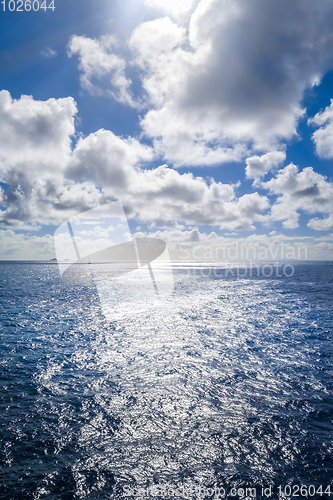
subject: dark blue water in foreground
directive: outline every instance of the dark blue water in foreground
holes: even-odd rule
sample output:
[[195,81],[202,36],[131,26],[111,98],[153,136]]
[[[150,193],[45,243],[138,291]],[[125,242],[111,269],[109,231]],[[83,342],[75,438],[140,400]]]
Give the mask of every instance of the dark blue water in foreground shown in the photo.
[[262,497],[261,486],[272,486],[272,498],[278,498],[278,485],[296,485],[294,498],[299,495],[297,485],[317,488],[316,498],[330,498],[328,484],[333,495],[333,263],[300,263],[291,277],[257,279],[224,277],[222,272],[207,277],[182,269],[176,270],[176,292],[163,306],[119,322],[106,322],[101,312],[97,294],[92,289],[67,286],[60,281],[57,264],[0,263],[1,324],[0,391],[0,499],[72,499],[139,498],[138,487],[142,498],[158,498],[151,485],[175,488],[162,498],[176,498],[185,486],[194,490],[187,498],[213,498],[208,487],[216,485],[225,489],[225,498],[242,498],[242,491],[233,496],[231,488],[256,488],[256,497]]

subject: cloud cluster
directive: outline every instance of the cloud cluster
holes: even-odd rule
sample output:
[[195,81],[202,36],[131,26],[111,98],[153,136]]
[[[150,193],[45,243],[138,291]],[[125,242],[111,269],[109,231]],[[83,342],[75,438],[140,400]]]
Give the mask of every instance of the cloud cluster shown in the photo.
[[[313,260],[318,259],[331,260],[333,250],[333,234],[323,237],[316,238],[312,237],[292,237],[274,232],[270,235],[252,235],[245,238],[240,238],[217,236],[214,231],[208,234],[202,233],[197,229],[189,230],[176,230],[178,229],[140,233],[136,233],[137,237],[151,236],[160,238],[167,242],[171,258],[175,261],[191,261],[218,262],[250,260],[255,259],[273,261],[285,259],[290,260],[294,258],[302,260]],[[32,259],[50,259],[55,257],[54,241],[52,235],[34,236],[22,234],[17,234],[12,230],[0,230],[0,260],[17,259],[21,260]],[[95,231],[91,239],[91,245],[96,248],[96,238],[105,237],[104,233],[100,234]],[[86,235],[84,242],[89,243],[89,239]]]
[[320,219],[317,217],[314,218],[309,221],[308,226],[312,229],[317,230],[321,230],[325,231],[333,229],[333,214],[332,214],[327,217],[328,218]]
[[16,181],[13,180],[6,192],[2,194],[2,204],[5,208],[0,211],[0,225],[3,227],[14,227],[20,229],[29,229],[28,223],[36,222],[42,224],[55,225],[60,223],[72,216],[78,213],[108,201],[93,183],[87,183],[77,184],[73,181],[65,179],[56,179],[46,174],[44,178],[36,177],[23,176]]
[[[117,138],[111,132],[100,131],[80,141],[68,165],[67,172],[69,178],[102,186],[109,197],[121,194],[132,209],[132,215],[157,225],[171,226],[179,222],[187,224],[209,224],[232,230],[253,229],[255,222],[282,221],[285,228],[296,229],[301,212],[325,215],[323,219],[314,216],[309,222],[309,227],[316,230],[332,228],[332,184],[309,167],[300,172],[293,163],[282,169],[269,182],[261,182],[266,174],[280,167],[286,158],[284,143],[297,134],[298,120],[306,113],[301,104],[304,90],[318,83],[323,75],[333,66],[332,41],[333,5],[326,0],[294,2],[277,0],[203,0],[178,2],[161,0],[145,0],[144,5],[161,10],[164,16],[144,22],[135,28],[128,42],[133,58],[127,62],[135,67],[145,93],[145,110],[141,122],[143,132],[153,140],[153,151],[134,140]],[[128,89],[130,82],[125,77],[125,60],[114,53],[116,46],[114,37],[103,37],[98,41],[84,37],[72,37],[69,47],[70,54],[79,54],[83,86],[94,91],[92,80],[108,74],[121,76],[122,87],[113,81],[113,87],[119,90],[118,100],[131,105]],[[256,192],[237,198],[235,187],[206,181],[191,174],[180,175],[163,165],[155,170],[144,170],[144,164],[154,156],[163,158],[175,167],[187,165],[205,166],[246,159],[245,177],[253,180],[253,187],[269,190],[269,195],[278,196],[268,217],[269,199]],[[318,155],[324,158],[333,158],[333,100],[331,105],[308,121],[318,127],[313,136]],[[154,205],[154,222],[150,217]]]
[[286,158],[286,153],[282,151],[274,151],[261,156],[254,156],[246,159],[246,177],[250,179],[254,179],[253,185],[256,186],[259,184],[259,180],[267,173],[271,170],[277,168]]
[[[81,86],[93,94],[108,94],[122,104],[140,109],[141,131],[149,140],[149,146],[132,137],[120,137],[103,128],[85,137],[75,138],[76,102],[70,97],[37,101],[31,95],[13,99],[7,90],[0,91],[0,190],[0,226],[9,230],[0,232],[3,256],[25,258],[23,247],[31,257],[39,247],[39,255],[53,255],[49,237],[30,238],[14,234],[11,228],[37,230],[40,224],[59,224],[78,213],[117,199],[123,202],[128,216],[147,224],[153,233],[192,245],[220,245],[221,239],[213,231],[208,237],[200,233],[198,226],[211,226],[229,231],[255,230],[256,225],[281,221],[286,229],[296,229],[301,213],[310,214],[309,228],[315,230],[333,229],[333,184],[309,167],[300,170],[292,163],[284,167],[286,142],[297,134],[298,121],[306,113],[301,104],[304,90],[318,83],[323,75],[333,67],[333,3],[326,0],[252,0],[141,0],[151,11],[164,16],[138,24],[129,37],[125,57],[114,36],[107,35],[97,39],[74,35],[68,43],[68,56],[78,56]],[[182,166],[206,166],[245,161],[245,177],[253,180],[253,192],[238,196],[239,183],[227,184],[173,169]],[[333,158],[333,99],[331,105],[307,121],[318,128],[311,136],[320,158]],[[54,57],[56,53],[48,47],[41,53],[44,57]],[[317,256],[324,247],[332,242],[318,240]],[[129,67],[136,75],[132,82],[127,76]],[[150,162],[169,162],[153,169]],[[272,178],[262,181],[269,172]],[[169,228],[160,234],[158,228]]]
[[70,160],[66,173],[69,177],[78,181],[91,181],[96,185],[103,186],[103,194],[112,200],[118,197],[127,205],[129,216],[157,226],[169,226],[181,222],[188,224],[210,224],[229,229],[245,230],[254,229],[253,222],[263,220],[263,212],[270,206],[267,198],[256,193],[248,194],[237,199],[234,186],[212,181],[209,185],[205,180],[190,173],[180,174],[166,165],[150,170],[140,167],[140,162],[149,161],[153,156],[150,148],[140,145],[135,139],[121,139],[109,131],[101,130],[79,141]]
[[55,172],[61,172],[65,165],[67,156],[71,151],[71,137],[75,134],[74,118],[77,111],[76,104],[73,98],[69,97],[61,99],[52,98],[45,101],[35,101],[32,96],[23,95],[19,100],[13,99],[8,91],[2,90],[0,94],[0,150],[1,172],[11,172],[12,176],[24,174],[28,171],[33,174],[45,172],[45,169]]
[[[302,172],[298,172],[298,167],[291,163],[283,169],[278,172],[276,176],[267,182],[261,183],[262,188],[269,189],[271,194],[278,195],[278,199],[271,209],[271,218],[275,221],[283,221],[283,227],[291,229],[297,227],[300,214],[300,210],[310,214],[319,213],[333,213],[333,184],[327,181],[325,177],[320,174],[315,172],[312,167],[304,168]],[[331,229],[330,222],[331,218],[324,221],[320,221],[316,218],[309,221],[309,226],[313,229]]]
[[17,100],[11,98],[9,92],[2,90],[0,94],[0,180],[9,186],[6,190],[1,190],[1,205],[5,208],[0,211],[0,222],[4,226],[26,227],[26,222],[56,223],[70,213],[85,205],[85,201],[90,198],[90,204],[98,202],[101,193],[92,185],[77,186],[72,180],[64,178],[64,171],[72,152],[72,137],[75,133],[74,118],[77,111],[76,104],[71,97],[60,99],[50,99],[46,101],[36,101],[30,96],[22,96]]
[[264,212],[270,207],[267,197],[254,193],[244,195],[238,198],[235,190],[236,186],[213,181],[209,183],[201,177],[196,177],[191,173],[182,174],[164,165],[154,169],[146,169],[147,164],[154,158],[153,150],[134,139],[117,137],[111,131],[101,130],[79,139],[74,148],[71,148],[71,137],[74,133],[75,102],[70,98],[35,102],[31,97],[23,96],[17,101],[11,99],[10,94],[4,91],[1,95],[0,120],[4,133],[0,172],[2,181],[10,186],[0,192],[3,209],[0,213],[1,224],[5,227],[26,227],[27,222],[37,222],[43,224],[57,224],[76,214],[100,204],[120,198],[127,207],[128,215],[139,219],[154,226],[176,226],[178,222],[189,224],[209,224],[232,230],[254,229],[254,222],[264,220]]
[[[7,190],[1,192],[1,204],[4,208],[0,213],[0,221],[3,226],[15,226],[25,227],[27,221],[49,223],[59,219],[59,214],[63,209],[63,199],[72,190],[72,199],[76,198],[73,193],[74,185],[63,185],[63,173],[72,150],[71,141],[75,132],[74,119],[77,110],[75,102],[71,97],[60,99],[50,99],[46,101],[35,101],[32,96],[22,96],[17,100],[11,98],[10,93],[4,90],[0,92],[0,180],[9,186]],[[58,216],[53,212],[57,210]],[[53,208],[59,206],[58,210]]]
[[0,230],[0,260],[36,260],[43,259],[47,260],[55,256],[54,247],[53,236],[49,235],[42,236],[19,234],[16,233],[12,230]]
[[[325,0],[312,1],[266,0],[207,0],[179,2],[160,0],[145,0],[145,5],[158,7],[168,15],[144,22],[134,29],[128,44],[132,55],[126,63],[137,68],[137,75],[146,94],[145,101],[146,110],[141,122],[143,132],[153,140],[155,149],[161,158],[176,165],[211,165],[241,160],[250,154],[270,152],[281,149],[281,145],[297,134],[297,122],[305,113],[300,104],[305,89],[318,83],[320,79],[333,65],[332,41],[333,5]],[[116,43],[113,36],[104,36],[98,40],[74,35],[69,44],[69,55],[79,55],[82,86],[93,92],[102,92],[101,87],[95,82],[107,76],[111,79],[111,93],[118,101],[135,106],[135,100],[129,92],[130,81],[125,75],[126,60],[115,53]],[[180,13],[191,9],[195,7],[191,15],[184,18]],[[318,141],[323,132],[317,132]]]
[[110,131],[102,129],[79,140],[67,166],[66,175],[69,178],[79,182],[92,181],[98,186],[102,188],[110,187],[116,192],[126,192],[131,176],[135,174],[140,165],[152,160],[154,156],[152,149],[149,147],[141,144],[136,140],[132,138],[122,138],[117,136]]
[[333,158],[333,99],[331,99],[331,103],[329,107],[328,105],[325,110],[316,114],[313,118],[308,120],[308,123],[320,127],[313,133],[312,138],[315,144],[317,154],[322,158]]
[[267,235],[253,234],[243,238],[226,236],[219,236],[214,232],[206,234],[195,229],[190,231],[170,230],[158,231],[144,235],[158,237],[167,242],[171,257],[176,261],[217,262],[263,261],[300,260],[331,260],[333,249],[333,234],[322,237],[307,236],[303,237],[288,236],[274,231]]
[[[171,226],[178,222],[188,224],[217,226],[222,229],[243,230],[250,230],[255,229],[254,222],[264,220],[264,212],[269,206],[268,198],[257,193],[247,194],[237,198],[234,187],[213,181],[208,185],[202,178],[187,174],[181,175],[164,165],[152,170],[143,171],[133,185],[129,186],[130,198],[123,198],[135,207],[131,215],[155,226]],[[154,216],[152,217],[152,206]]]
[[285,157],[284,152],[278,151],[247,159],[246,174],[257,182],[257,186],[278,197],[269,214],[270,202],[267,196],[255,192],[237,196],[238,185],[225,184],[212,180],[208,181],[191,173],[181,173],[164,165],[148,170],[149,162],[155,158],[155,153],[151,147],[142,144],[135,139],[118,137],[110,131],[100,130],[78,140],[75,147],[71,147],[71,138],[75,134],[74,117],[77,111],[73,99],[50,99],[44,102],[36,101],[30,96],[23,96],[18,100],[13,100],[8,92],[2,91],[0,95],[0,120],[1,144],[0,171],[1,181],[9,186],[0,190],[1,205],[0,220],[3,227],[27,227],[27,223],[58,224],[76,214],[100,204],[119,199],[125,204],[128,215],[154,227],[176,227],[180,224],[193,225],[209,225],[232,231],[253,230],[257,222],[282,221],[285,228],[297,228],[300,211],[312,214],[327,214],[325,219],[312,218],[308,226],[313,229],[330,229],[332,225],[333,201],[333,185],[309,167],[300,172],[293,163],[278,171],[276,176],[265,182],[259,182],[262,175],[282,162]]
[[79,68],[81,72],[81,86],[92,93],[99,94],[105,93],[98,82],[107,76],[112,89],[108,91],[115,99],[127,105],[134,106],[134,102],[129,90],[132,81],[126,77],[125,72],[126,62],[123,58],[115,54],[113,48],[118,44],[113,35],[102,36],[99,40],[89,38],[84,36],[72,36],[68,45],[68,56],[78,55],[79,59]]
[[146,134],[154,139],[156,148],[167,160],[180,165],[209,165],[242,158],[248,150],[273,151],[279,144],[295,135],[298,119],[305,113],[300,104],[304,89],[314,84],[333,64],[331,46],[333,39],[331,27],[333,19],[333,6],[325,0],[294,2],[275,0],[256,0],[252,2],[241,0],[201,0],[192,15],[187,29],[166,17],[143,23],[133,33],[130,42],[148,98],[149,109],[142,121],[142,126]]

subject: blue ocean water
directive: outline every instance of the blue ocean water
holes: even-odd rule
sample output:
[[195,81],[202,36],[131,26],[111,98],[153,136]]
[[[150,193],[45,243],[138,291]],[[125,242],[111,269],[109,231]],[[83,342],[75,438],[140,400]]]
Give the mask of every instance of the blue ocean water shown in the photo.
[[[246,494],[231,488],[256,488],[246,497],[262,496],[262,486],[272,486],[272,499],[281,497],[280,486],[292,485],[294,496],[301,496],[296,486],[306,485],[308,495],[328,499],[333,493],[333,262],[295,264],[295,273],[291,276],[238,279],[219,270],[213,273],[179,267],[175,271],[175,292],[164,304],[120,322],[107,322],[102,314],[97,293],[91,288],[70,286],[61,282],[57,265],[49,263],[0,262],[1,323],[0,500],[55,499],[157,498],[152,486],[160,486],[160,498],[175,498],[184,486],[192,489],[187,498],[214,498],[208,488],[216,485],[225,489],[225,498],[243,498]],[[281,490],[290,497],[288,488]]]

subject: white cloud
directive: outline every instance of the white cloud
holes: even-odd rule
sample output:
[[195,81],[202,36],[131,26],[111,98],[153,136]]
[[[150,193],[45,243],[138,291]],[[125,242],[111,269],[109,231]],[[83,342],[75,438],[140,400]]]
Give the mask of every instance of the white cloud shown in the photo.
[[279,145],[296,134],[297,122],[304,112],[300,105],[304,89],[313,85],[333,65],[332,42],[333,5],[324,0],[295,2],[277,0],[248,2],[241,0],[201,0],[190,21],[188,30],[166,17],[143,23],[134,30],[130,43],[148,98],[150,108],[142,120],[142,127],[146,134],[154,139],[156,149],[165,159],[178,165],[206,165],[241,159],[251,150],[268,151],[279,149]]
[[[282,221],[285,228],[297,228],[301,212],[313,215],[308,225],[311,229],[328,230],[333,228],[333,184],[309,167],[300,172],[293,163],[282,169],[269,182],[262,182],[263,176],[281,165],[285,158],[284,143],[296,134],[298,120],[305,112],[301,106],[304,89],[320,81],[321,76],[333,66],[332,41],[333,5],[325,0],[293,2],[285,0],[192,0],[175,1],[145,0],[145,5],[171,15],[138,25],[129,39],[130,61],[119,55],[116,39],[110,35],[95,39],[73,35],[68,46],[68,56],[78,55],[82,86],[92,93],[108,93],[121,103],[136,107],[146,105],[141,117],[142,130],[153,142],[152,148],[131,137],[118,137],[109,130],[101,130],[81,138],[74,146],[76,104],[72,98],[35,101],[31,95],[14,100],[7,91],[0,91],[0,180],[10,186],[0,190],[0,222],[2,226],[34,230],[38,224],[58,224],[77,213],[118,198],[124,203],[129,215],[150,225],[151,229],[163,227],[185,236],[189,244],[201,244],[205,238],[199,231],[198,226],[209,225],[230,231],[254,230],[257,223]],[[191,173],[181,173],[165,165],[150,169],[149,162],[162,158],[173,166],[195,165],[204,166],[246,159],[246,177],[254,180],[253,186],[269,190],[267,197],[255,192],[238,196],[237,186],[204,179]],[[308,121],[319,128],[312,134],[317,152],[323,158],[333,158],[333,99],[330,106]],[[7,250],[18,244],[31,244],[23,236],[7,231],[0,233]],[[129,65],[137,72],[145,92],[144,101],[133,96],[139,85],[133,85],[125,73]],[[44,57],[53,57],[56,53],[48,47],[41,52]],[[278,196],[269,215],[270,195]],[[220,240],[213,231],[207,238],[211,241]],[[43,245],[49,250],[47,238],[38,240]]]
[[[1,202],[5,209],[0,212],[1,226],[26,228],[27,223],[34,221],[43,224],[57,224],[78,213],[103,203],[120,198],[126,205],[129,215],[155,226],[176,227],[180,223],[199,225],[210,224],[233,230],[253,230],[255,222],[264,221],[263,213],[270,206],[267,197],[254,193],[237,198],[235,186],[213,181],[207,181],[190,173],[181,174],[165,165],[149,170],[144,168],[154,157],[152,149],[131,138],[119,138],[110,131],[100,130],[78,141],[74,149],[70,148],[70,136],[75,132],[73,121],[76,110],[74,102],[70,99],[51,100],[43,102],[35,101],[30,97],[23,96],[19,101],[13,101],[8,93],[2,93],[3,105],[0,111],[4,133],[8,133],[6,126],[11,127],[7,142],[3,144],[2,159],[0,174],[3,181],[9,185],[8,190],[0,192]],[[41,126],[43,137],[41,142],[39,134]]]
[[91,198],[88,205],[97,203],[102,194],[91,184],[77,185],[70,179],[64,179],[64,171],[71,155],[71,138],[75,134],[74,119],[77,110],[75,102],[71,97],[60,99],[50,99],[46,101],[35,101],[32,96],[22,96],[17,100],[11,98],[9,92],[2,90],[0,94],[0,180],[9,185],[8,189],[1,191],[1,205],[5,208],[0,211],[0,222],[2,226],[8,226],[26,228],[28,223],[33,221],[45,224],[55,223],[76,211],[74,207],[85,206],[86,198]]
[[13,230],[0,230],[0,260],[36,260],[43,259],[48,260],[55,257],[53,236],[49,235],[43,236],[34,236],[15,233]]
[[23,95],[19,100],[12,99],[9,91],[4,90],[0,92],[0,159],[2,172],[11,170],[14,165],[13,175],[18,175],[29,171],[41,173],[45,171],[45,165],[49,165],[49,170],[55,169],[59,171],[63,169],[65,161],[71,150],[71,137],[75,133],[74,122],[74,117],[77,112],[76,104],[72,97],[58,99],[49,99],[45,101],[35,101],[32,96]]
[[322,158],[333,158],[333,99],[331,99],[331,104],[325,108],[325,110],[316,114],[313,118],[308,120],[309,125],[310,124],[319,126],[320,128],[313,133],[312,138],[315,144],[317,154]]
[[101,37],[99,40],[89,38],[84,36],[73,36],[68,45],[68,56],[79,55],[79,68],[81,72],[81,85],[91,93],[101,94],[105,92],[97,82],[103,78],[108,77],[112,86],[111,95],[117,100],[125,104],[133,106],[135,105],[129,90],[132,81],[125,76],[126,61],[114,53],[113,49],[117,44],[116,39],[111,35]]
[[[177,230],[160,230],[143,233],[135,233],[139,237],[149,236],[160,238],[167,242],[170,254],[173,260],[186,261],[209,261],[214,262],[252,260],[256,259],[274,261],[288,259],[312,260],[319,259],[332,260],[333,252],[333,234],[321,238],[305,237],[288,237],[282,234],[276,234],[272,236],[260,235],[252,235],[245,238],[233,238],[218,236],[213,232],[209,234],[202,233],[197,229],[185,231]],[[18,234],[11,230],[0,230],[0,260],[23,259],[43,259],[47,260],[55,257],[53,237],[48,234],[44,236],[32,236],[28,234]],[[95,246],[96,242],[94,235],[91,244]]]
[[45,49],[40,52],[40,54],[44,57],[48,58],[52,58],[56,56],[57,55],[57,51],[54,50],[49,47],[46,47]]
[[320,230],[324,230],[324,231],[328,230],[333,229],[333,214],[330,215],[330,216],[324,219],[314,218],[309,221],[308,225],[311,229]]
[[51,99],[44,101],[36,101],[30,96],[23,96],[18,100],[13,100],[8,91],[0,91],[0,180],[9,185],[7,191],[1,190],[1,205],[5,208],[0,211],[0,222],[2,226],[28,228],[27,223],[35,221],[44,224],[55,224],[80,210],[94,206],[102,199],[102,193],[91,183],[76,184],[73,180],[64,178],[64,173],[72,153],[71,138],[75,134],[74,117],[77,111],[73,98]]
[[66,175],[70,178],[81,182],[87,180],[93,181],[97,185],[105,188],[112,186],[115,192],[118,190],[126,190],[129,182],[129,177],[135,175],[134,166],[138,167],[140,163],[149,161],[153,159],[153,150],[147,146],[142,145],[136,140],[132,138],[125,139],[117,136],[109,131],[103,129],[91,134],[87,137],[79,140],[76,147],[71,160],[68,165]]
[[254,179],[253,185],[258,185],[258,181],[269,171],[273,169],[278,167],[284,161],[286,157],[286,153],[282,151],[274,151],[261,156],[254,156],[250,158],[246,159],[246,177]]
[[[276,176],[267,182],[262,182],[261,187],[269,189],[271,194],[275,194],[280,195],[271,210],[271,219],[275,221],[283,221],[283,226],[290,229],[298,227],[298,221],[300,214],[300,210],[307,213],[333,213],[333,184],[327,181],[325,177],[320,174],[315,172],[311,167],[304,168],[300,173],[298,167],[291,163],[283,169],[278,172]],[[317,218],[315,222],[308,223],[310,228],[319,229],[319,222]]]
[[166,226],[171,223],[181,222],[187,224],[218,226],[223,229],[240,230],[253,230],[255,221],[264,221],[263,213],[269,206],[268,198],[257,193],[247,194],[238,199],[232,186],[214,182],[209,185],[199,177],[193,177],[191,173],[181,175],[163,165],[153,171],[147,171],[143,173],[140,180],[145,189],[136,194],[134,189],[132,200],[134,211],[133,215],[147,222],[151,222],[157,226]]
[[[40,102],[27,95],[15,102],[6,91],[0,94],[0,122],[3,130],[0,172],[2,181],[9,184],[9,189],[0,191],[1,203],[4,208],[0,213],[0,220],[3,227],[27,227],[28,223],[57,224],[76,214],[100,204],[119,199],[125,204],[128,215],[156,227],[179,227],[179,223],[191,226],[210,225],[231,231],[254,230],[256,223],[271,220],[282,220],[285,227],[292,228],[297,226],[300,210],[310,213],[333,214],[333,186],[322,176],[309,167],[299,173],[297,167],[292,164],[279,171],[275,177],[259,186],[279,196],[268,217],[266,212],[270,205],[268,198],[255,192],[238,197],[236,191],[238,185],[223,184],[212,179],[208,182],[202,178],[189,173],[182,174],[166,165],[147,170],[146,165],[155,158],[153,150],[134,139],[117,137],[111,131],[100,130],[78,141],[75,148],[71,150],[71,137],[75,132],[74,128],[75,102],[70,98]],[[258,159],[248,158],[249,173],[254,176],[275,165],[284,158],[284,152],[274,152]],[[316,229],[330,227],[330,218],[321,221],[317,218],[310,221],[309,226]]]
[[104,202],[103,194],[91,183],[76,184],[72,180],[49,178],[46,174],[44,178],[30,178],[27,176],[23,176],[18,181],[12,181],[12,183],[3,196],[2,204],[6,208],[0,211],[0,225],[3,227],[15,227],[21,229],[27,229],[27,222],[37,222],[43,224],[58,224],[79,212],[86,210]]
[[119,197],[126,206],[130,216],[158,226],[174,226],[179,222],[190,224],[210,224],[229,229],[244,230],[254,229],[253,222],[263,220],[262,213],[270,206],[267,198],[256,193],[246,194],[237,200],[234,186],[213,182],[208,185],[206,181],[200,177],[194,177],[192,173],[179,174],[178,172],[163,165],[151,170],[139,168],[140,162],[149,160],[152,156],[151,150],[132,139],[121,139],[108,131],[100,131],[79,141],[67,171],[68,176],[77,180],[89,181],[102,186],[105,196],[114,199]]
[[[286,142],[296,135],[298,122],[305,112],[301,105],[304,90],[318,83],[320,79],[333,65],[332,42],[333,5],[325,0],[307,0],[291,2],[287,0],[256,0],[252,3],[241,0],[185,0],[176,2],[163,0],[145,0],[145,6],[171,15],[144,22],[136,27],[130,37],[129,47],[132,52],[127,64],[136,69],[146,96],[135,99],[129,91],[131,81],[125,76],[126,60],[115,53],[116,41],[112,35],[93,40],[83,36],[73,36],[69,44],[69,55],[79,54],[82,85],[92,92],[109,92],[122,103],[138,107],[146,107],[141,123],[143,132],[153,140],[155,150],[160,157],[174,166],[191,165],[210,165],[243,160],[246,156],[281,150]],[[111,85],[101,81],[107,77],[111,80]],[[133,92],[141,86],[135,85]]]
[[243,238],[235,237],[230,238],[233,234],[218,237],[214,231],[209,234],[201,233],[198,229],[193,230],[169,230],[141,233],[141,237],[145,236],[158,237],[167,242],[171,258],[176,261],[219,262],[259,261],[266,260],[273,262],[284,260],[290,261],[297,260],[333,260],[333,234],[323,237],[295,237],[276,233],[269,236],[253,234]]

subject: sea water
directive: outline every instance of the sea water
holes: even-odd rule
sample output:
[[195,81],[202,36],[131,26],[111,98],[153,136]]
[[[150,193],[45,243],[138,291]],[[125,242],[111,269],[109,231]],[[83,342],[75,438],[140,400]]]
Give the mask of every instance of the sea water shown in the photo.
[[61,283],[57,265],[50,263],[0,262],[1,326],[0,491],[1,500],[47,499],[202,498],[272,498],[301,496],[300,489],[309,496],[328,498],[333,495],[333,262],[295,264],[292,276],[249,277],[239,278],[216,267],[213,273],[203,266],[178,266],[174,271],[175,291],[164,303],[121,321],[107,321],[103,316],[96,289]]

